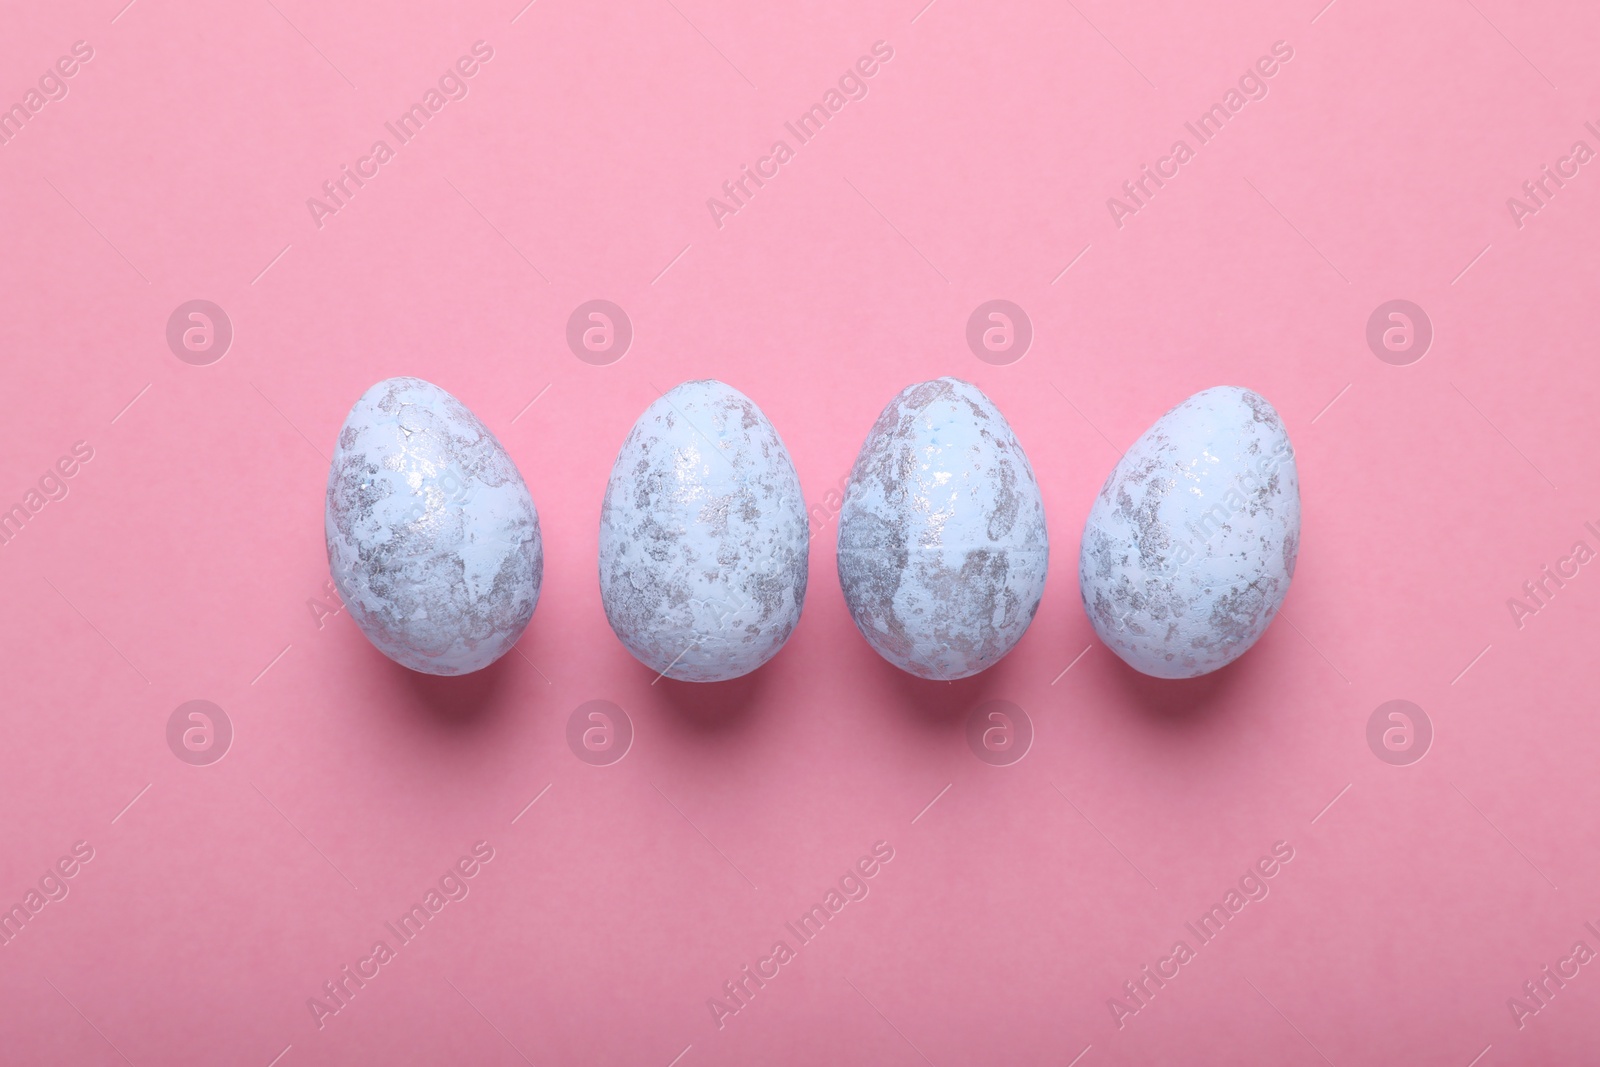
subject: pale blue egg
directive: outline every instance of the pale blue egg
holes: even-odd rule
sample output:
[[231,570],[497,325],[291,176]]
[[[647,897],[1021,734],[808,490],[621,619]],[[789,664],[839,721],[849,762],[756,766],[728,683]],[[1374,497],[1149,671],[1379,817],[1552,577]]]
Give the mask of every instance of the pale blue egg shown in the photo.
[[518,468],[488,428],[461,402],[440,387],[416,378],[398,377],[376,383],[355,403],[340,430],[328,479],[325,524],[329,564],[336,587],[357,626],[382,653],[410,669],[437,675],[457,675],[481,669],[509,651],[529,623],[539,596],[544,561],[537,512]]
[[653,402],[636,422],[620,450],[605,492],[599,531],[599,578],[603,605],[614,632],[631,654],[659,675],[694,683],[728,680],[755,670],[778,652],[799,621],[807,584],[809,532],[799,480],[788,452],[771,423],[748,397],[720,381],[685,381]]
[[845,600],[858,629],[880,655],[903,670],[927,679],[950,680],[970,676],[991,666],[1012,649],[1032,622],[1042,597],[1048,565],[1048,537],[1041,495],[1030,463],[1006,420],[986,395],[971,383],[948,377],[907,387],[887,405],[870,431],[852,469],[839,517],[837,559]]
[[1080,586],[1086,611],[1097,634],[1116,654],[1140,672],[1160,678],[1188,678],[1211,672],[1237,659],[1260,638],[1284,601],[1295,567],[1302,521],[1295,454],[1280,416],[1264,398],[1245,388],[1224,386],[1198,392],[1164,415],[1134,443],[1110,475],[1088,514],[1080,556]]

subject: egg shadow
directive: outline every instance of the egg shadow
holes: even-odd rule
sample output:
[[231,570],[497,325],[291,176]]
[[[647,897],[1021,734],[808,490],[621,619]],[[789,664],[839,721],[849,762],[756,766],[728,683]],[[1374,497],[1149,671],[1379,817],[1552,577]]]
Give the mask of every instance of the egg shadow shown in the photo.
[[887,689],[893,694],[896,706],[902,718],[919,727],[941,732],[958,732],[964,730],[968,716],[978,705],[1004,691],[1010,672],[1007,657],[978,673],[961,679],[946,681],[926,679],[905,671],[874,653],[872,657]]
[[770,665],[765,665],[747,674],[723,682],[697,682],[681,681],[662,676],[652,682],[652,688],[658,691],[660,701],[672,711],[674,720],[698,733],[728,733],[752,722],[763,694],[769,690],[771,674]]
[[485,729],[504,713],[507,703],[499,698],[511,676],[521,667],[515,651],[510,651],[493,663],[479,670],[464,675],[440,676],[412,670],[379,655],[383,662],[377,670],[394,703],[405,709],[411,719],[432,728],[461,733]]
[[1151,722],[1166,727],[1195,728],[1218,723],[1240,705],[1234,698],[1250,669],[1242,659],[1196,678],[1168,679],[1153,677],[1138,671],[1111,652],[1110,657],[1115,663],[1110,670],[1111,676],[1127,700]]

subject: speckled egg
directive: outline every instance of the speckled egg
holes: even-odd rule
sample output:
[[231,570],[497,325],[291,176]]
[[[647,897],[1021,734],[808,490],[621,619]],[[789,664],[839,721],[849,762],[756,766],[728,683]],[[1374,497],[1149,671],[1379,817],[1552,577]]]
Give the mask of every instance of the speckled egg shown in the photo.
[[1264,398],[1246,388],[1223,386],[1199,392],[1169,411],[1137,440],[1114,469],[1091,508],[1083,535],[1079,581],[1086,611],[1097,634],[1123,660],[1146,675],[1184,679],[1209,673],[1237,659],[1261,637],[1285,598],[1295,566],[1300,534],[1300,500],[1294,452],[1280,416]]
[[383,654],[408,668],[433,675],[458,675],[481,669],[509,651],[529,623],[539,596],[544,562],[538,515],[519,470],[488,428],[461,401],[437,386],[416,378],[396,377],[375,384],[354,404],[339,433],[327,485],[325,527],[329,564],[338,592],[358,627]]
[[771,423],[750,399],[721,381],[705,380],[682,383],[651,404],[632,428],[619,453],[604,495],[599,534],[599,577],[603,605],[614,632],[632,654],[659,675],[683,681],[712,682],[736,678],[760,667],[780,650],[799,620],[808,578],[808,526],[799,480],[788,452]]
[[907,387],[887,405],[870,431],[851,471],[838,523],[838,569],[846,603],[859,630],[878,653],[903,670],[927,679],[954,680],[989,668],[1015,646],[1035,616],[1043,592],[1048,564],[1048,539],[1042,499],[1031,465],[1006,420],[986,395],[971,383],[948,377]]

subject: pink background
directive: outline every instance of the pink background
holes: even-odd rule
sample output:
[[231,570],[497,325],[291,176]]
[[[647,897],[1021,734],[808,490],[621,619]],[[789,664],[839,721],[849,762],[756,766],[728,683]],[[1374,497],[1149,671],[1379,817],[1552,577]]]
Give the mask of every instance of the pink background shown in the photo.
[[[1593,317],[1600,179],[1593,162],[1519,229],[1505,201],[1600,121],[1600,17],[1590,7],[1504,0],[1304,3],[991,5],[958,0],[748,6],[707,0],[314,3],[13,3],[0,39],[0,103],[16,100],[79,39],[95,56],[0,152],[1,507],[13,505],[79,440],[95,455],[0,553],[5,628],[0,902],[9,908],[80,839],[95,856],[0,954],[0,1058],[14,1063],[561,1063],[704,1064],[1575,1063],[1600,1043],[1600,966],[1587,966],[1519,1030],[1506,1002],[1600,923],[1595,637],[1600,580],[1588,566],[1519,630],[1506,601],[1600,522]],[[883,663],[852,628],[836,581],[831,520],[816,528],[808,603],[789,646],[755,676],[715,688],[653,681],[608,631],[594,573],[599,499],[618,444],[659,388],[709,375],[750,394],[779,428],[821,517],[880,407],[903,385],[947,373],[977,382],[1009,417],[1040,475],[1055,548],[1038,620],[1009,659],[968,682],[924,684]],[[345,410],[371,382],[399,373],[427,377],[468,402],[520,464],[542,516],[547,562],[542,601],[517,654],[464,681],[421,678],[381,658],[343,614],[319,622],[325,461]],[[1144,680],[1095,642],[1076,590],[1078,538],[1090,501],[1123,448],[1177,400],[1217,383],[1255,387],[1281,410],[1297,448],[1304,499],[1303,551],[1282,620],[1233,668],[1183,685]],[[870,888],[719,1031],[706,1004],[878,840],[895,851]],[[1295,54],[1224,131],[1119,230],[1105,203],[1279,39]],[[320,1031],[306,1003],[480,839],[496,858]],[[1121,1030],[1106,1004],[1280,839],[1296,858]],[[495,57],[320,230],[304,204],[480,39]],[[720,230],[705,203],[881,39],[895,57]],[[967,747],[967,713],[989,698],[1025,708],[1037,737],[1020,763],[990,767]],[[592,367],[567,350],[567,316],[595,297],[624,306],[637,336],[619,363]],[[992,367],[966,347],[966,317],[991,297],[1021,304],[1037,335],[1021,361]],[[637,732],[622,762],[590,767],[566,746],[567,716],[591,698],[617,702]],[[219,703],[236,731],[225,760],[191,767],[166,746],[167,718],[191,698]],[[1396,697],[1419,703],[1437,733],[1426,759],[1391,767],[1365,741],[1372,709]],[[1395,297],[1422,305],[1436,336],[1419,363],[1388,366],[1365,343],[1367,316]],[[220,362],[190,366],[166,347],[167,316],[195,297],[223,306],[236,336]]]

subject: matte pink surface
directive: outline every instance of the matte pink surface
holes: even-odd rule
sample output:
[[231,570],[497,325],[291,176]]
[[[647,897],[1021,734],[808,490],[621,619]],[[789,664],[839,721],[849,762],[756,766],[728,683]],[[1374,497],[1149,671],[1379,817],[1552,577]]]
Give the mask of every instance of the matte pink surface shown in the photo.
[[[1600,1038],[1600,965],[1561,964],[1579,940],[1600,951],[1596,688],[1600,567],[1591,562],[1520,621],[1507,603],[1600,528],[1594,323],[1600,163],[1590,162],[1519,220],[1506,202],[1600,127],[1600,18],[1590,5],[1433,2],[993,5],[954,0],[756,6],[696,0],[364,3],[69,0],[11,8],[0,41],[0,105],[19,100],[80,39],[94,54],[0,151],[1,509],[19,502],[79,440],[94,454],[0,551],[6,692],[0,785],[0,906],[18,903],[77,841],[94,854],[0,951],[0,1058],[9,1063],[940,1064],[1537,1064],[1586,1062]],[[760,404],[788,444],[816,517],[806,611],[788,647],[754,676],[715,689],[652,679],[607,629],[595,578],[599,503],[618,445],[657,392],[695,376],[723,378]],[[467,680],[421,677],[384,660],[327,597],[322,515],[327,456],[348,405],[378,378],[427,377],[468,402],[518,461],[540,511],[547,559],[543,597],[517,653]],[[923,684],[880,661],[851,625],[836,581],[831,503],[875,414],[904,384],[949,373],[975,381],[999,404],[1039,471],[1054,545],[1038,620],[1009,658],[969,682]],[[1185,685],[1139,677],[1094,640],[1075,583],[1079,535],[1092,498],[1122,450],[1173,403],[1217,383],[1252,386],[1284,414],[1300,460],[1305,536],[1284,615],[1237,665]],[[1036,737],[1020,763],[989,766],[967,746],[968,713],[991,698],[1024,708]],[[1019,362],[991,366],[966,346],[967,316],[994,297],[1024,307],[1036,336]],[[595,367],[568,350],[567,317],[592,298],[623,306],[636,334],[621,361]],[[620,763],[589,766],[567,746],[568,716],[596,698],[625,708],[636,735]],[[1368,716],[1399,697],[1423,707],[1436,734],[1424,760],[1393,767],[1367,746]],[[1392,298],[1425,308],[1435,337],[1420,362],[1390,366],[1367,347],[1367,317]],[[168,316],[193,298],[220,304],[235,330],[224,359],[191,366],[167,347]],[[218,703],[235,729],[224,760],[193,767],[167,746],[168,717],[194,698]],[[1186,930],[1278,841],[1294,856],[1210,944]],[[786,930],[880,840],[894,855],[810,944]],[[408,945],[386,930],[481,840],[494,856]],[[1208,144],[1185,130],[1281,40],[1294,54]],[[385,130],[480,40],[494,53],[406,145]],[[807,144],[785,130],[881,40],[894,54]],[[382,138],[396,151],[320,228],[306,202]],[[706,203],[780,139],[794,155],[721,226]],[[722,1026],[707,1003],[783,939],[796,954]],[[307,1001],[384,939],[396,955],[321,1024]],[[1116,219],[1106,203],[1184,137],[1196,151],[1135,213]],[[1108,1006],[1181,940],[1195,953],[1134,1015]],[[1519,1020],[1507,1003],[1548,966],[1578,970]]]

